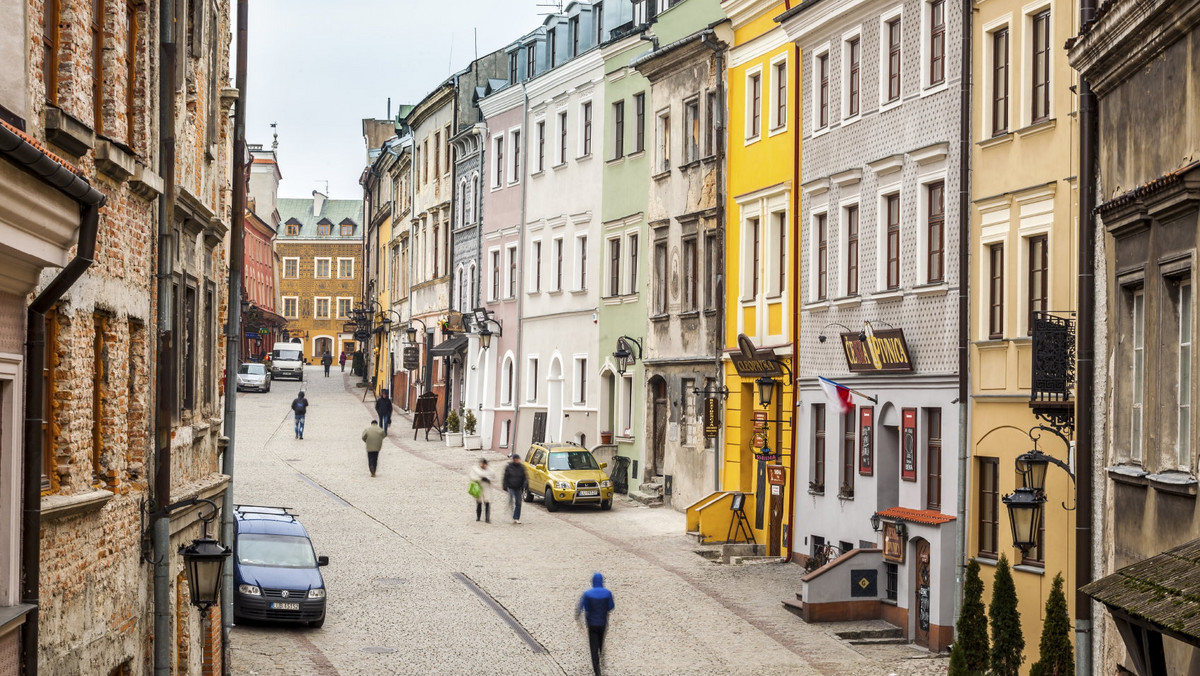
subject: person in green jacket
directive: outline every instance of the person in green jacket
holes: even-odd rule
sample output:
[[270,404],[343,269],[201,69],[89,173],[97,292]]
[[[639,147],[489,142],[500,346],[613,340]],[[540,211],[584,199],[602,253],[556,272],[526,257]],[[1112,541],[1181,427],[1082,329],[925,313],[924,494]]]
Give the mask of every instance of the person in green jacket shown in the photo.
[[372,420],[371,424],[362,432],[362,440],[365,442],[370,473],[372,477],[376,477],[377,463],[379,454],[385,437],[385,433],[382,427],[380,427],[377,420]]

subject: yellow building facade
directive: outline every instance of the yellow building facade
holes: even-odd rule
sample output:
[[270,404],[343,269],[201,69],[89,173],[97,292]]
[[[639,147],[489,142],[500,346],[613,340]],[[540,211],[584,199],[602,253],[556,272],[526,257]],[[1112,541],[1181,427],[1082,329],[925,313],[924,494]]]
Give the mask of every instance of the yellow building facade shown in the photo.
[[[767,544],[768,555],[786,555],[791,522],[794,444],[791,419],[795,409],[792,370],[796,317],[793,299],[796,295],[795,172],[799,161],[797,96],[799,81],[799,52],[774,19],[786,10],[785,3],[760,0],[728,0],[722,4],[734,28],[734,41],[727,53],[726,198],[725,208],[726,288],[725,317],[726,383],[729,393],[725,406],[721,489],[745,493],[745,511],[758,544]],[[756,353],[755,363],[772,356],[780,363],[769,367],[777,384],[769,406],[761,406],[753,364],[736,364],[748,353]]]
[[[970,298],[970,462],[968,470],[966,556],[981,562],[986,604],[990,599],[994,566],[1002,553],[1013,565],[1025,644],[1024,674],[1036,660],[1045,604],[1055,575],[1062,572],[1067,590],[1074,589],[1075,537],[1074,486],[1066,473],[1052,466],[1047,473],[1043,532],[1038,546],[1026,554],[1015,548],[1003,497],[1023,484],[1014,466],[1017,456],[1035,447],[1028,431],[1048,423],[1035,417],[1029,405],[1033,372],[1031,327],[1036,313],[1047,312],[1060,319],[1073,320],[1076,307],[1078,130],[1076,97],[1070,89],[1077,82],[1062,47],[1074,30],[1075,5],[1055,0],[1031,4],[1010,0],[988,0],[977,4],[973,22],[972,179]],[[1038,449],[1060,460],[1068,461],[1067,445],[1051,432],[1034,429]],[[1073,614],[1074,595],[1067,592],[1068,612]]]

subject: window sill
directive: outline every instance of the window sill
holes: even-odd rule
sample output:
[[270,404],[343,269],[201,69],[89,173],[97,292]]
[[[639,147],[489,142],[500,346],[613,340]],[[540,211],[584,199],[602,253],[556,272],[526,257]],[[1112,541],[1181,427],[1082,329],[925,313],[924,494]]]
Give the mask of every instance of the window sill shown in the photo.
[[710,164],[715,163],[717,159],[717,154],[710,152],[709,154],[701,158],[699,162],[706,164]]
[[580,295],[588,293],[586,288],[582,288],[580,289],[573,289],[569,291],[570,294],[575,295]]
[[1013,142],[1014,136],[1012,132],[1005,132],[1003,133],[978,142],[977,144],[981,149],[985,149]]
[[1137,466],[1124,465],[1120,466],[1115,466],[1106,468],[1109,478],[1114,482],[1134,486],[1146,486],[1149,482],[1149,473]]
[[898,606],[897,600],[893,599],[882,598],[878,600],[880,603],[891,606]]
[[1035,135],[1042,132],[1053,130],[1056,126],[1056,118],[1050,118],[1029,125],[1020,129],[1016,130],[1015,134],[1023,138],[1029,136]]
[[680,171],[687,170],[700,166],[702,160],[698,158],[689,161],[682,164],[678,167]]
[[819,489],[808,488],[808,494],[816,496],[824,496],[825,492],[823,488]]
[[836,495],[839,500],[845,500],[850,501],[854,500],[854,494],[852,493],[847,494],[840,492]]
[[591,152],[581,155],[580,155],[575,158],[576,162],[588,160],[592,159],[593,156]]
[[637,292],[624,295],[622,302],[625,303],[634,303],[639,302],[640,298]]
[[902,300],[904,296],[904,291],[900,289],[893,289],[891,290],[883,291],[872,294],[871,299],[878,303],[882,303],[897,302]]
[[617,436],[615,439],[617,443],[622,443],[629,444],[634,443],[636,438],[632,436]]
[[768,132],[768,136],[771,137],[788,132],[788,127],[786,123],[770,129]]
[[622,298],[619,296],[610,296],[602,299],[602,303],[607,306],[613,306],[622,304]]
[[802,309],[811,313],[816,313],[828,311],[830,304],[827,300],[821,300],[810,303],[803,306]]
[[651,175],[651,179],[657,182],[669,177],[671,175],[671,171],[669,168],[665,170],[655,174]]
[[879,104],[878,111],[879,113],[883,113],[901,106],[902,101],[902,97],[898,97],[889,101],[881,100]]
[[913,287],[914,294],[919,297],[943,296],[947,294],[949,289],[948,283],[944,282],[936,282],[932,283]]
[[568,163],[565,161],[553,165],[550,167],[552,170],[557,171],[561,169],[566,167]]
[[42,498],[41,513],[43,518],[61,519],[85,513],[99,511],[112,499],[113,493],[107,490],[94,489],[85,493],[70,495],[53,495]]
[[925,97],[939,93],[948,89],[948,81],[944,79],[936,84],[927,84],[923,85],[920,96]]
[[649,321],[655,323],[661,323],[666,321],[670,319],[670,315],[663,313],[651,315],[648,318]]
[[530,174],[530,178],[535,178],[543,176],[545,173],[544,168],[543,170],[539,170]]
[[626,155],[625,157],[630,160],[641,158],[645,154],[645,150],[646,149],[642,148],[637,150],[633,153]]
[[613,166],[618,165],[624,163],[626,156],[622,156],[613,158],[606,160],[606,166]]
[[756,135],[754,136],[746,137],[744,140],[744,146],[748,146],[761,140],[761,135]]
[[1188,497],[1195,497],[1197,493],[1197,479],[1189,474],[1177,471],[1161,472],[1148,475],[1149,485],[1159,492],[1173,494]]
[[836,308],[857,307],[861,305],[862,301],[862,297],[859,295],[854,295],[850,296],[847,296],[830,301],[831,306]]
[[1035,564],[1020,563],[1013,566],[1013,570],[1038,575],[1045,575],[1045,571],[1044,566],[1040,566]]
[[717,316],[718,312],[716,309],[704,309],[703,314],[707,317],[713,317]]
[[998,565],[998,558],[992,558],[981,556],[977,556],[972,558],[972,560],[982,565],[994,567]]
[[679,319],[683,320],[698,319],[701,313],[697,310],[691,310],[689,311],[685,311],[678,314]]
[[94,131],[90,126],[70,115],[58,107],[47,107],[44,114],[44,122],[47,141],[58,148],[75,157],[81,157],[94,147],[96,138]]

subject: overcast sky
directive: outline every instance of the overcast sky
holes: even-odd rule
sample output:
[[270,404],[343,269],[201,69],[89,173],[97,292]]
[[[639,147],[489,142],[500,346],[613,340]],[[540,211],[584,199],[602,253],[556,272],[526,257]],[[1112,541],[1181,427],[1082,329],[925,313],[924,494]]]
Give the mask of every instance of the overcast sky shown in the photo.
[[247,97],[247,142],[271,147],[273,122],[278,123],[281,197],[307,197],[328,183],[331,199],[359,199],[362,193],[357,181],[366,160],[361,123],[363,118],[386,118],[389,96],[394,115],[400,103],[416,103],[453,72],[464,69],[475,56],[477,31],[478,54],[483,55],[502,47],[541,24],[541,0],[265,0],[250,1]]

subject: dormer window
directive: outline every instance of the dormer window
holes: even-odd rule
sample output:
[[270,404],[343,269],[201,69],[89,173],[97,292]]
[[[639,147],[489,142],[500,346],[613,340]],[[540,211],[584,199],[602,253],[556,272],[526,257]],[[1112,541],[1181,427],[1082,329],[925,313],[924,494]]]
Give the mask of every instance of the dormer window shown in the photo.
[[286,226],[286,234],[289,236],[298,236],[300,231],[300,225],[295,223],[288,223]]
[[352,223],[343,223],[341,226],[341,236],[346,237],[352,236],[354,227]]
[[635,0],[633,8],[634,10],[633,25],[638,26],[645,24],[653,20],[656,15],[656,0]]
[[326,222],[318,224],[318,236],[329,236],[331,233],[331,224]]

